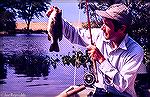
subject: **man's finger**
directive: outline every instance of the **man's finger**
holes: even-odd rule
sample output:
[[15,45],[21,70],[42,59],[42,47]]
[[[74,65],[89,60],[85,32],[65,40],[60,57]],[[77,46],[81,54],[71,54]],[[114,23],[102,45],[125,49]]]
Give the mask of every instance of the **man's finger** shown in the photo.
[[88,54],[93,54],[94,52],[94,50],[90,50],[89,49]]
[[48,15],[48,18],[53,11],[53,7],[52,7],[49,9],[48,10],[46,13],[47,17]]
[[85,48],[87,48],[87,50],[90,50],[96,47],[93,45],[89,45]]
[[93,58],[94,56],[94,50],[90,50],[89,52],[88,50],[89,57]]

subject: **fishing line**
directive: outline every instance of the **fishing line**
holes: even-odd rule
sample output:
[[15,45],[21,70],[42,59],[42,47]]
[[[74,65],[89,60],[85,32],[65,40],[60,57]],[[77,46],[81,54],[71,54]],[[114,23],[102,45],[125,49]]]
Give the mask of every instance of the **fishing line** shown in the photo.
[[74,85],[76,85],[76,73],[77,69],[76,71],[77,68],[75,64],[74,73]]
[[[78,26],[77,26],[79,29],[80,22],[80,18],[81,10],[80,12],[81,2],[83,1],[79,0],[79,4],[78,15],[78,24],[77,22]],[[76,79],[77,67],[75,63],[74,74],[74,85],[76,85]]]

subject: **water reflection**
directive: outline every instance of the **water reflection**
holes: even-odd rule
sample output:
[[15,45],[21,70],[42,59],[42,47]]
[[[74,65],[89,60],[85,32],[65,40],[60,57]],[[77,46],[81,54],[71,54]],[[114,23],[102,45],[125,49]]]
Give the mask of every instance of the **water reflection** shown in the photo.
[[[24,76],[22,77],[31,77],[25,82],[30,82],[34,80],[38,80],[38,77],[44,77],[44,80],[47,80],[46,76],[48,76],[49,72],[50,68],[49,70],[50,65],[55,69],[57,64],[60,60],[58,58],[54,59],[53,57],[49,57],[48,55],[44,55],[41,53],[42,54],[35,53],[32,51],[27,50],[23,50],[22,53],[16,53],[12,55],[6,55],[6,56],[5,58],[3,54],[0,54],[0,79],[6,79],[7,69],[6,70],[6,65],[5,65],[6,63],[10,65],[8,66],[11,67],[15,70],[15,74],[21,75],[23,74]],[[6,83],[2,80],[0,80],[0,84]],[[4,61],[5,60],[7,61]]]
[[10,63],[11,68],[12,67],[14,67],[16,75],[17,74],[23,74],[28,77],[44,77],[48,76],[49,72],[49,68],[51,64],[55,69],[56,67],[57,62],[59,62],[59,59],[55,59],[55,61],[53,58],[46,55],[40,54],[34,54],[34,52],[27,50],[24,51],[23,50],[21,54],[15,54],[8,58],[10,59],[8,59]]
[[7,70],[5,65],[4,62],[4,57],[2,53],[0,53],[0,84],[4,84],[5,83],[4,79],[6,79],[7,74]]

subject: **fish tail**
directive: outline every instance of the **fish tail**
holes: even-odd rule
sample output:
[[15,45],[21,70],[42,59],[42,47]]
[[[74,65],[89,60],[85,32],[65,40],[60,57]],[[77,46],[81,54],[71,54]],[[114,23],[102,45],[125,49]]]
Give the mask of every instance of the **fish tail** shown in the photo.
[[59,48],[58,43],[52,43],[49,50],[50,52],[55,51],[55,52],[59,52]]

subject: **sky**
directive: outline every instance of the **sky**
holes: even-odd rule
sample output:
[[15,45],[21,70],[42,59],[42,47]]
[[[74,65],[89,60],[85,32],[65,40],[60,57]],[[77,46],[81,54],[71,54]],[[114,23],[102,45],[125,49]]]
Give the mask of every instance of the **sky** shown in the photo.
[[59,2],[56,0],[55,1],[55,3],[53,0],[51,4],[55,6],[57,6],[61,9],[62,9],[63,14],[63,18],[64,18],[71,22],[78,21],[78,20],[82,21],[86,21],[86,19],[87,21],[86,16],[83,12],[83,10],[81,10],[78,8],[78,4],[80,4],[76,1],[77,2],[70,0],[72,1],[64,0],[60,0],[60,2]]
[[[71,22],[76,22],[80,21],[81,22],[85,22],[87,19],[86,14],[83,13],[83,10],[81,10],[78,8],[78,4],[79,4],[77,0],[53,0],[49,3],[51,3],[51,6],[56,6],[62,10],[62,17],[68,21]],[[47,15],[46,17],[45,13],[43,13],[44,17],[45,18],[40,18],[38,19],[36,18],[31,21],[33,22],[47,22],[48,20]],[[21,19],[17,19],[17,21],[23,21]]]

